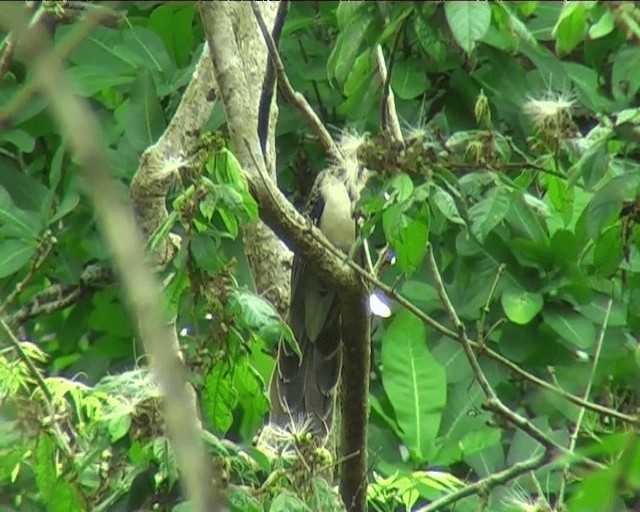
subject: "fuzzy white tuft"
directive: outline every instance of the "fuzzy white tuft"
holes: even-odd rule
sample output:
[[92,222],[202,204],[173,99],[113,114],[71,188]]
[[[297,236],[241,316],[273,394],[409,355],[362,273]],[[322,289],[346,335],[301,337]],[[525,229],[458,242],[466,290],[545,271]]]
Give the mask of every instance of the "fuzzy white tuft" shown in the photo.
[[549,120],[556,119],[570,114],[576,101],[572,94],[568,94],[559,92],[549,92],[542,98],[537,99],[530,96],[528,101],[523,106],[523,110],[535,123],[545,123]]

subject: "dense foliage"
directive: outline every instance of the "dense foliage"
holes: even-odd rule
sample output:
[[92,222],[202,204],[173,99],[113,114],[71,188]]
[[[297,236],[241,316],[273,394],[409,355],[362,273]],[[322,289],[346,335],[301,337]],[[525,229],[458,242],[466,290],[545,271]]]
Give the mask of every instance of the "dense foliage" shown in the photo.
[[[640,185],[640,9],[631,2],[349,2],[293,2],[280,41],[280,52],[294,88],[304,94],[329,127],[365,133],[360,158],[375,174],[360,206],[366,217],[362,232],[372,249],[389,250],[380,278],[393,298],[391,318],[374,320],[369,442],[371,471],[371,510],[416,510],[485,477],[488,484],[440,510],[516,510],[625,511],[640,507],[639,385],[640,271],[639,189]],[[100,235],[76,163],[40,95],[29,95],[30,64],[15,61],[0,81],[1,106],[14,114],[0,136],[0,274],[2,326],[0,360],[0,509],[5,510],[189,510],[179,492],[177,468],[163,428],[156,388],[147,371],[110,264],[110,252]],[[172,231],[183,236],[180,252],[163,274],[166,306],[177,318],[191,382],[199,392],[208,449],[222,470],[233,510],[328,510],[340,508],[327,471],[334,462],[329,452],[315,450],[304,434],[277,442],[297,446],[295,454],[252,443],[269,409],[267,390],[275,344],[288,331],[270,305],[255,293],[239,228],[260,215],[225,137],[224,113],[218,104],[207,128],[218,135],[203,137],[196,165],[173,190],[170,221],[150,239],[150,246]],[[127,2],[115,27],[97,27],[79,41],[77,23],[56,27],[55,47],[65,47],[68,73],[101,122],[112,165],[126,192],[141,153],[165,130],[202,50],[204,37],[196,4]],[[298,204],[325,161],[318,144],[301,125],[299,113],[281,103],[277,134],[279,184]],[[405,138],[403,145],[380,132],[382,85],[374,54],[381,44]],[[464,339],[472,340],[480,364],[474,368],[465,354]],[[528,470],[490,481],[544,453]]]

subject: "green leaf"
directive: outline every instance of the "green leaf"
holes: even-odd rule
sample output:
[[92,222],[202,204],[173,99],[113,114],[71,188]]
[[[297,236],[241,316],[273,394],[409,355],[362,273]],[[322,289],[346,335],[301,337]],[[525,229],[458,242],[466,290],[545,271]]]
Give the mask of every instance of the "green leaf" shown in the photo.
[[454,37],[462,49],[467,53],[471,53],[475,47],[477,41],[483,38],[490,26],[491,20],[491,6],[486,2],[445,2],[444,6],[446,18]]
[[513,200],[512,194],[507,190],[503,188],[498,188],[490,191],[486,197],[469,209],[468,213],[471,224],[471,232],[483,243],[490,231],[500,223],[505,217]]
[[456,224],[466,226],[466,221],[461,217],[454,198],[445,190],[436,186],[431,188],[430,199],[440,212],[450,221]]
[[604,232],[597,240],[594,248],[593,261],[597,275],[608,277],[615,273],[619,268],[624,256],[623,249],[623,243],[622,226],[618,224],[611,227]]
[[5,189],[0,188],[0,237],[13,237],[25,240],[36,240],[43,227],[43,223],[38,214],[34,212],[20,209],[15,205]]
[[238,394],[233,385],[232,371],[226,363],[222,362],[218,362],[204,378],[202,394],[203,406],[206,415],[209,421],[215,430],[223,434],[227,432],[231,426],[233,421],[233,412],[238,402]]
[[521,236],[537,242],[542,242],[547,240],[547,234],[534,210],[527,202],[523,196],[519,196],[516,200],[512,202],[505,218],[505,220],[512,228],[517,236]]
[[580,232],[585,234],[590,238],[595,239],[607,226],[616,221],[622,207],[623,202],[634,200],[637,192],[640,179],[640,175],[636,172],[630,172],[614,177],[595,193],[588,205],[581,215],[576,228],[576,233]]
[[590,190],[604,177],[610,163],[610,158],[607,153],[606,149],[607,143],[607,139],[599,141],[588,148],[581,157],[579,161],[574,165],[570,171],[570,176],[569,180],[570,184],[576,183],[579,178],[582,177],[586,188]]
[[290,346],[301,359],[302,355],[298,346],[289,327],[280,317],[268,302],[256,295],[245,290],[234,290],[229,297],[227,306],[229,311],[240,325],[253,333],[257,334],[267,342],[268,346],[275,347],[282,337]]
[[225,490],[228,497],[231,508],[231,512],[263,512],[264,508],[261,501],[258,500],[251,496],[251,490],[246,488],[241,488],[233,486],[230,486]]
[[[41,211],[43,204],[47,202],[51,191],[39,181],[30,176],[25,172],[19,170],[11,164],[5,166],[3,161],[2,171],[0,174],[0,210],[15,209],[25,210],[31,212],[37,212]],[[34,231],[39,231],[43,223],[34,221],[32,224],[40,227]],[[3,226],[4,222],[0,217],[0,226]]]
[[88,505],[79,489],[74,484],[61,480],[55,483],[55,485],[50,498],[47,502],[46,508],[47,512],[84,512],[88,509]]
[[429,213],[428,206],[424,203],[414,217],[410,217],[404,210],[407,206],[406,202],[393,205],[383,213],[383,229],[385,233],[386,240],[395,251],[399,267],[408,274],[413,273],[420,265],[426,252],[429,229]]
[[269,509],[269,512],[311,512],[311,510],[308,506],[290,492],[286,491],[277,495],[273,500]]
[[77,93],[82,96],[91,97],[100,92],[116,88],[119,86],[132,83],[137,78],[133,73],[127,74],[115,74],[107,72],[103,66],[94,63],[90,64],[73,66],[66,71],[67,78],[74,83]]
[[215,275],[225,264],[225,260],[222,254],[219,244],[207,233],[196,233],[191,236],[189,247],[191,253],[198,268]]
[[392,70],[391,85],[394,93],[400,98],[404,100],[411,100],[423,94],[430,86],[430,82],[426,74],[423,63],[415,60],[403,60],[395,63]]
[[544,302],[541,293],[532,293],[522,289],[511,286],[504,290],[501,296],[501,303],[504,311],[508,319],[513,322],[520,325],[528,324],[542,309]]
[[0,278],[6,277],[16,272],[29,262],[35,252],[36,246],[34,242],[10,239],[11,240],[0,241]]
[[259,373],[251,366],[246,358],[242,358],[236,365],[234,373],[234,386],[238,394],[238,400],[243,412],[241,416],[241,423],[239,427],[240,434],[246,439],[250,439],[264,422],[264,418],[269,410],[269,400],[265,392],[266,387],[264,381]]
[[[360,53],[361,46],[374,20],[373,13],[370,7],[365,4],[354,4],[347,7],[347,3],[340,3],[338,9],[338,19],[345,19],[346,24],[338,36],[336,43],[330,56],[327,63],[329,80],[336,80],[338,84],[343,85],[352,70],[357,57]],[[340,13],[345,10],[350,10],[352,14],[343,18]]]
[[381,358],[383,369],[383,386],[395,411],[398,423],[403,432],[405,442],[418,460],[423,460],[429,452],[438,432],[443,409],[446,399],[446,380],[445,371],[432,356],[426,345],[426,328],[420,320],[406,311],[401,311],[383,334]]
[[168,3],[157,7],[151,12],[148,21],[148,27],[152,29],[161,37],[168,52],[176,64],[180,67],[184,67],[188,65],[194,42],[194,32],[192,26],[195,10],[195,5],[191,3]]
[[137,150],[142,151],[156,142],[166,127],[166,123],[163,110],[156,92],[154,83],[149,72],[142,72],[136,79],[134,83],[125,122],[125,131],[124,135],[131,146]]
[[111,442],[114,443],[126,436],[129,431],[132,422],[131,411],[131,407],[127,406],[123,406],[119,414],[117,410],[112,413],[114,416],[108,421],[108,429]]
[[17,129],[12,129],[10,130],[6,130],[0,131],[0,142],[7,142],[13,144],[20,151],[26,153],[31,153],[35,147],[35,138],[23,130]]
[[[640,48],[636,45],[630,47],[624,48],[617,53],[613,64],[611,80],[614,98],[627,102],[631,102],[636,96],[640,87],[640,77],[638,71],[640,67]],[[638,106],[636,104],[628,106]]]
[[585,350],[591,347],[595,340],[596,332],[592,321],[577,312],[571,311],[561,311],[556,308],[543,311],[543,317],[546,324],[565,340],[575,347],[579,349]]
[[412,180],[406,173],[398,173],[391,178],[387,184],[386,189],[391,197],[393,199],[398,203],[405,201],[410,198],[412,193],[413,193],[414,187]]
[[55,446],[50,436],[45,433],[43,433],[38,436],[35,449],[35,462],[34,471],[38,488],[45,502],[50,501],[57,478],[57,474],[55,462]]
[[566,54],[571,52],[579,43],[583,41],[585,32],[587,15],[586,7],[583,2],[567,2],[564,3],[557,22],[553,30],[553,34],[556,38],[556,47],[558,52]]

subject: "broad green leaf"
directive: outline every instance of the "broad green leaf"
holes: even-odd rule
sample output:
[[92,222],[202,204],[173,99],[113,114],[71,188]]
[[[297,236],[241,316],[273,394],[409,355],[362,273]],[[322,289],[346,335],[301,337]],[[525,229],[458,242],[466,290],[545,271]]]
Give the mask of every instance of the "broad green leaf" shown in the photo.
[[37,239],[43,227],[43,223],[38,213],[28,210],[23,210],[17,207],[9,196],[6,190],[0,187],[0,237],[13,237],[29,241],[33,241]]
[[60,202],[57,207],[54,214],[48,221],[48,225],[50,225],[64,217],[73,211],[80,201],[80,195],[74,190],[70,190],[65,194]]
[[383,212],[383,227],[387,241],[395,252],[399,267],[405,272],[409,274],[413,273],[421,263],[426,252],[429,228],[429,213],[427,205],[423,204],[413,218],[403,210],[407,207],[406,203],[396,203]]
[[606,36],[611,33],[614,29],[615,25],[615,17],[612,9],[606,8],[603,13],[599,20],[590,27],[588,32],[590,39],[597,39]]
[[263,423],[265,415],[269,412],[269,401],[265,393],[266,386],[261,376],[248,362],[247,358],[242,358],[237,364],[234,370],[233,381],[234,379],[234,387],[237,391],[239,404],[241,405],[243,412],[239,429],[244,438],[248,439],[252,437]]
[[460,46],[465,52],[470,53],[476,47],[476,42],[483,38],[489,28],[491,21],[491,6],[486,2],[445,2],[444,6],[446,18],[449,26],[456,40]]
[[132,83],[137,78],[133,73],[127,74],[113,74],[108,72],[101,66],[94,64],[87,64],[70,67],[66,72],[69,79],[74,83],[77,93],[86,97],[91,97],[100,92],[112,89],[119,86]]
[[136,64],[140,69],[146,69],[153,73],[154,77],[162,76],[165,82],[169,82],[176,69],[174,62],[169,56],[166,48],[159,35],[149,28],[141,26],[134,26],[123,32],[122,43],[115,46],[115,50],[125,58],[131,62]]
[[[31,176],[26,172],[20,170],[11,163],[6,163],[2,161],[2,172],[0,172],[0,209],[9,209],[14,205],[19,209],[31,212],[39,212],[50,194],[50,190],[38,180]],[[5,223],[0,217],[0,227]]]
[[577,348],[584,350],[590,348],[595,340],[596,332],[593,322],[578,312],[564,310],[560,310],[556,308],[543,311],[542,315],[546,324],[565,340]]
[[238,401],[238,394],[233,385],[233,369],[228,366],[225,362],[219,361],[204,378],[202,393],[203,408],[208,420],[216,431],[223,434],[229,430],[233,421],[233,411],[237,405]]
[[11,239],[0,241],[0,278],[6,277],[16,272],[28,263],[35,252],[36,246],[34,242]]
[[[335,45],[328,61],[328,76],[331,81],[335,80],[342,86],[353,68],[357,56],[361,53],[360,49],[363,42],[374,21],[373,13],[370,7],[365,4],[353,4],[347,7],[346,4],[340,4],[340,8],[352,10],[354,14],[344,18],[346,24],[339,34]],[[338,14],[339,19],[342,17]]]
[[383,334],[381,358],[383,370],[383,386],[394,408],[399,425],[404,434],[404,441],[415,455],[417,460],[422,460],[428,453],[438,432],[443,408],[446,400],[446,378],[444,369],[439,365],[430,353],[426,344],[426,328],[420,320],[406,311],[401,311]]
[[[251,496],[253,495],[246,489],[233,486],[229,486],[225,491],[228,498],[231,509],[232,512],[264,512],[263,502]],[[192,511],[184,511],[188,512]]]
[[560,268],[565,269],[573,268],[577,265],[578,257],[578,244],[574,233],[568,230],[560,229],[555,232],[550,241],[550,250],[556,265]]
[[192,26],[195,10],[195,5],[191,3],[169,3],[156,7],[151,13],[148,20],[148,28],[153,29],[162,39],[169,54],[178,67],[183,67],[188,65],[194,42],[194,32]]
[[412,180],[406,173],[397,173],[389,181],[387,185],[387,189],[394,200],[399,203],[404,201],[410,198],[412,193],[413,193],[414,187]]
[[37,438],[35,450],[35,460],[34,471],[38,488],[45,502],[50,500],[57,478],[57,473],[55,459],[55,446],[50,436],[45,433],[41,433]]
[[[640,47],[633,45],[620,50],[615,57],[613,65],[611,78],[613,94],[616,99],[627,101],[632,101],[640,89],[640,79],[638,71],[640,67]],[[637,106],[637,104],[631,104],[623,106]]]
[[598,276],[609,277],[617,271],[624,257],[622,227],[619,225],[614,225],[606,230],[596,241],[593,254],[593,262]]
[[205,233],[196,233],[191,236],[189,248],[197,267],[207,272],[214,274],[219,271],[224,265],[225,261],[218,243],[209,235]]
[[492,190],[485,198],[470,208],[468,213],[471,224],[471,231],[483,243],[490,231],[500,223],[505,217],[513,200],[512,194],[507,190],[503,188],[498,188]]
[[368,50],[361,53],[356,59],[352,69],[348,75],[343,88],[344,94],[348,97],[359,94],[357,93],[362,90],[362,85],[364,81],[368,81],[371,79],[373,71],[372,66],[372,60],[371,51]]
[[270,504],[269,512],[311,512],[311,509],[303,502],[288,491],[284,491],[277,495]]
[[125,121],[125,136],[133,148],[142,151],[156,142],[166,127],[166,122],[161,104],[155,89],[153,81],[149,72],[142,72],[136,79],[132,87],[133,89]]
[[537,242],[541,242],[547,240],[547,235],[539,216],[535,212],[533,208],[527,203],[522,195],[511,202],[510,207],[504,220],[511,226],[517,236],[521,236]]
[[410,100],[417,97],[425,92],[430,87],[430,82],[426,74],[426,70],[421,62],[413,60],[403,60],[395,63],[392,70],[391,85],[394,93],[400,98],[404,100]]
[[446,191],[439,187],[432,187],[430,198],[433,203],[444,216],[450,221],[456,224],[466,226],[466,223],[460,215],[455,201],[451,195]]
[[[114,443],[121,439],[128,433],[131,426],[132,421],[132,417],[130,413],[123,411],[123,413],[115,415],[108,423],[108,430],[110,435],[110,439],[112,443]],[[131,408],[126,407],[127,411]]]
[[576,233],[585,234],[590,238],[595,239],[607,226],[616,221],[624,201],[629,201],[634,200],[637,192],[640,181],[640,175],[636,172],[631,172],[614,177],[595,193],[592,198],[587,207],[583,212],[576,227]]
[[234,317],[239,324],[251,332],[257,334],[264,339],[269,346],[275,347],[282,337],[292,348],[299,357],[302,357],[298,346],[289,327],[280,317],[271,305],[267,301],[252,293],[244,290],[236,290],[229,296],[227,307],[229,311]]
[[88,506],[82,494],[74,483],[61,480],[57,481],[51,494],[51,498],[47,500],[46,509],[47,512],[84,512],[88,510]]
[[[114,29],[101,27],[96,27],[89,36],[83,39],[79,44],[75,46],[74,50],[69,57],[70,62],[80,65],[94,65],[99,62],[102,67],[105,75],[111,75],[136,74],[136,66],[134,62],[126,56],[121,54],[117,49],[117,45],[122,41],[122,35],[120,31]],[[60,30],[56,30],[56,40],[58,43],[70,37],[74,37],[73,26],[61,26]]]
[[31,153],[35,146],[35,138],[23,130],[17,129],[0,131],[0,142],[7,142],[13,144],[20,152],[27,153]]
[[541,293],[533,293],[511,286],[504,290],[501,296],[501,302],[504,312],[508,319],[517,324],[522,325],[528,324],[542,309],[544,301]]
[[583,2],[565,2],[557,22],[552,32],[556,38],[556,47],[559,53],[570,53],[584,38],[586,28],[587,10]]
[[610,160],[606,150],[607,140],[605,139],[597,142],[589,147],[581,157],[579,161],[573,166],[569,173],[569,185],[576,184],[581,176],[587,190],[593,189],[605,174],[609,166]]

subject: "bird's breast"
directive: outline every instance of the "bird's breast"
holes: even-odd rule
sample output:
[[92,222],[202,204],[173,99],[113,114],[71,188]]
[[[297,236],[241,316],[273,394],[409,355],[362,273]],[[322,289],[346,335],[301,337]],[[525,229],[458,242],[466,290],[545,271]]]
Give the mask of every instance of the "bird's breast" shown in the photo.
[[319,227],[331,243],[345,252],[349,251],[355,240],[355,223],[352,216],[352,203],[346,188],[343,183],[336,181],[332,181],[325,184],[322,188],[322,196],[325,204],[319,222]]

